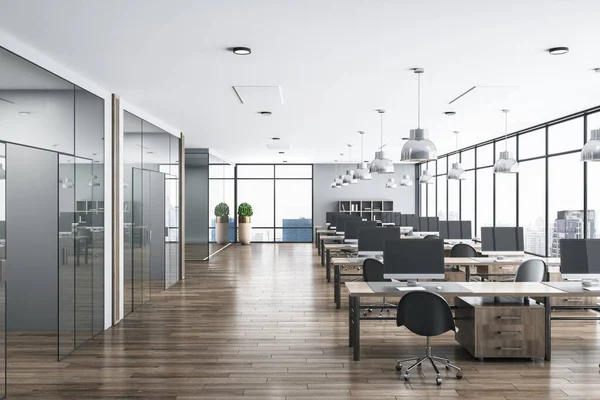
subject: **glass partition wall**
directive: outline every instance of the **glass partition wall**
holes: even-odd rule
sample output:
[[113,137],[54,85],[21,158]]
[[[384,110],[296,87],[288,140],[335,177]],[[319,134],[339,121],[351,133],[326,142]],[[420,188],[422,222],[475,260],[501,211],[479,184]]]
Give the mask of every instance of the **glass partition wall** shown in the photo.
[[[0,179],[0,237],[1,263],[6,266],[8,282],[1,273],[0,286],[0,307],[2,326],[0,333],[0,358],[1,374],[11,370],[11,366],[23,362],[43,364],[62,359],[104,329],[104,100],[5,50],[0,48]],[[7,392],[4,377],[0,377],[0,395]],[[12,377],[8,374],[8,394]]]
[[179,280],[179,143],[180,139],[129,112],[125,111],[123,121],[124,186],[123,190],[124,230],[124,305],[125,316]]
[[[488,141],[441,156],[436,161],[420,164],[421,171],[427,169],[435,176],[433,185],[420,185],[420,213],[424,216],[452,217],[458,210],[458,218],[473,221],[473,235],[478,237],[482,226],[520,226],[524,228],[525,251],[536,255],[556,257],[560,255],[559,242],[561,238],[599,238],[596,215],[600,209],[600,168],[598,163],[585,163],[580,161],[580,151],[589,138],[591,130],[600,128],[600,106],[538,125],[509,135],[508,148],[513,151],[519,163],[518,174],[493,174],[493,165],[500,151],[505,149],[504,137]],[[458,154],[468,179],[460,181],[448,181],[445,172],[449,162],[453,161]]]
[[[210,215],[209,222],[209,254],[212,255],[224,247],[231,243],[235,243],[237,235],[236,229],[235,186],[235,167],[212,155],[209,155],[209,211]],[[227,222],[220,222],[226,224],[227,233],[217,240],[217,217],[215,214],[215,207],[221,203],[225,203],[229,209],[229,217]]]

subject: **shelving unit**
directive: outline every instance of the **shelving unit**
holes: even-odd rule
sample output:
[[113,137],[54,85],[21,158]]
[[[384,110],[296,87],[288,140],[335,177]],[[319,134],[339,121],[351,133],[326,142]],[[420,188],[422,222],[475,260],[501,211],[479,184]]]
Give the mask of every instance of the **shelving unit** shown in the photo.
[[376,221],[381,220],[382,212],[389,212],[393,211],[393,201],[381,200],[342,200],[338,202],[338,212],[346,213],[364,218],[370,221]]

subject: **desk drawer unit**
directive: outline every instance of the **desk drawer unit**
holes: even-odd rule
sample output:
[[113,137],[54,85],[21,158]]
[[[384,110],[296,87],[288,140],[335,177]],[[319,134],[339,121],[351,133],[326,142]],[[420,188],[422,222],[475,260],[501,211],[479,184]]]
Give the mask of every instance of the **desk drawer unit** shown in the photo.
[[545,338],[544,321],[544,307],[536,305],[527,306],[517,303],[506,303],[494,304],[493,298],[488,299],[476,298],[457,298],[455,303],[458,307],[455,313],[456,323],[459,330],[456,334],[456,340],[468,350],[476,358],[491,358],[495,357],[506,358],[529,358],[544,357],[544,342]]

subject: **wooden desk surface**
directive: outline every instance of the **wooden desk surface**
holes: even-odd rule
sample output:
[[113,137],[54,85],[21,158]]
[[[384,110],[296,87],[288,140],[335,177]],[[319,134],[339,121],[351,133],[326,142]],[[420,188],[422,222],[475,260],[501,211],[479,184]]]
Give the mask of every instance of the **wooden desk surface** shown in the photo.
[[[362,265],[364,261],[367,257],[350,257],[346,258],[342,257],[332,257],[331,260],[332,265],[346,265],[351,266],[358,265]],[[444,262],[446,266],[461,265],[478,265],[481,263],[474,259],[469,258],[453,257],[445,257]]]
[[537,257],[529,255],[518,257],[509,257],[505,259],[498,260],[494,257],[477,257],[469,258],[478,264],[484,265],[507,266],[517,266],[527,260],[534,259],[539,259],[545,262],[546,266],[556,266],[560,265],[560,258]]
[[[590,292],[582,289],[581,292],[572,291],[568,293],[557,288],[558,286],[554,283],[550,284],[542,283],[505,282],[423,282],[418,284],[430,291],[431,291],[447,296],[472,296],[476,297],[483,296],[536,297],[559,297],[575,293],[585,296],[598,296],[598,292]],[[399,291],[395,288],[402,284],[394,282],[388,283],[372,283],[373,287],[377,285],[381,286],[379,290],[373,290],[372,286],[365,282],[346,282],[345,285],[351,297],[359,297],[363,296],[370,297],[381,296],[384,294],[388,296],[393,295],[400,297],[409,291]]]
[[325,243],[323,246],[325,250],[335,250],[348,249],[358,251],[358,246],[356,245],[340,243]]

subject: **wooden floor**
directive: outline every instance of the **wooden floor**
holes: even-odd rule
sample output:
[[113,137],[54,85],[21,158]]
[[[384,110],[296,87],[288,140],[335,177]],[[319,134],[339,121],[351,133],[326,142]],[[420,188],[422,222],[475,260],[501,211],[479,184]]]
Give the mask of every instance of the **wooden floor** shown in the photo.
[[395,370],[394,358],[423,353],[424,340],[387,322],[362,323],[362,361],[353,363],[348,341],[348,314],[346,297],[341,310],[335,310],[331,285],[327,284],[313,247],[307,244],[255,244],[230,248],[207,263],[187,263],[188,279],[154,298],[152,302],[129,315],[122,323],[91,341],[61,363],[10,363],[9,398],[79,399],[90,398],[134,399],[311,399],[413,399],[463,398],[493,400],[498,399],[600,399],[600,330],[597,322],[556,322],[553,329],[553,362],[535,360],[479,362],[473,359],[447,334],[433,340],[434,354],[447,356],[464,369],[465,378],[459,381],[445,371],[443,386],[436,387],[431,366],[424,366],[421,374],[413,373],[411,382],[406,384]]

